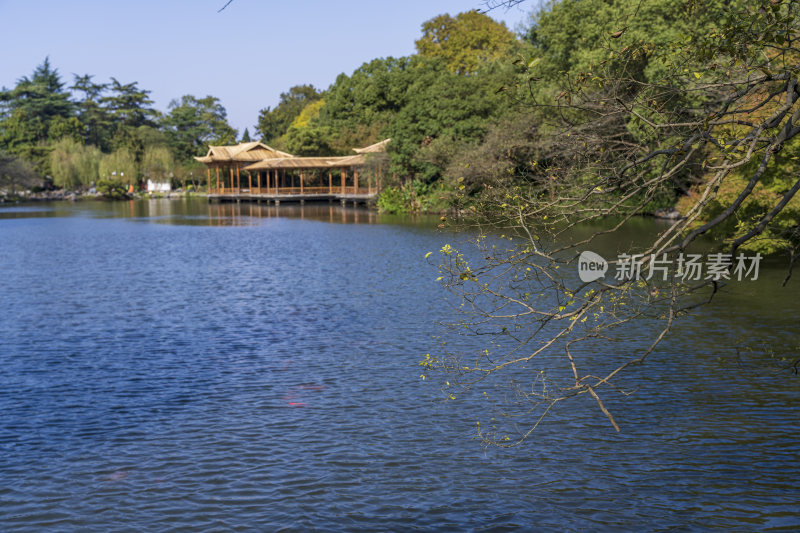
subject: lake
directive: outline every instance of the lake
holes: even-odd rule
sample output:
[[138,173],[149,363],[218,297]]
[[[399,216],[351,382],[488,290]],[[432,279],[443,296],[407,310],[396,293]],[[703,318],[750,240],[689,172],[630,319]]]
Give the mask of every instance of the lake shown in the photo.
[[[438,323],[450,313],[434,267],[422,258],[461,237],[437,230],[438,218],[383,216],[364,210],[325,205],[212,204],[192,199],[11,205],[0,207],[0,531],[202,531],[605,530],[797,530],[800,526],[800,466],[798,462],[800,377],[791,369],[800,352],[798,279],[781,288],[784,270],[766,263],[758,282],[743,283],[678,326],[648,361],[628,378],[640,389],[628,399],[605,395],[623,430],[617,434],[590,400],[554,413],[524,446],[509,450],[482,447],[475,438],[475,421],[486,413],[469,400],[444,403],[436,379],[420,380],[420,359],[437,348]],[[640,220],[628,231],[647,234],[659,228],[653,220]],[[614,349],[634,351],[643,340],[632,338]]]

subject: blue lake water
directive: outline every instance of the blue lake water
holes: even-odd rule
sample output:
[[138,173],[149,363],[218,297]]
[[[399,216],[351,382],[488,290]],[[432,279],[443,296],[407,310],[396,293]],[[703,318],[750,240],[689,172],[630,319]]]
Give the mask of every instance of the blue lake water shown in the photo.
[[[0,531],[178,531],[629,530],[796,530],[800,528],[799,377],[790,369],[800,347],[798,283],[780,288],[783,271],[766,266],[761,280],[722,297],[678,328],[631,380],[640,388],[632,397],[606,399],[623,429],[617,434],[590,401],[554,413],[524,446],[511,450],[485,449],[474,438],[475,419],[486,414],[469,401],[442,403],[438,383],[419,379],[421,355],[436,349],[437,323],[449,310],[434,269],[422,257],[458,237],[436,230],[436,219],[391,217],[335,206],[276,207],[163,200],[125,203],[42,204],[0,207]],[[772,359],[757,351],[736,355],[734,345],[773,345],[784,351]],[[650,220],[635,231],[648,231]]]

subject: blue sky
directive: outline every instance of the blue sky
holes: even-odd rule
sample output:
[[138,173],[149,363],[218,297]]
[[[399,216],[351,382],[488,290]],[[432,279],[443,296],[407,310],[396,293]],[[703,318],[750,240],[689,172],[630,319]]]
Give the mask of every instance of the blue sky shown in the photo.
[[[484,7],[483,0],[414,0],[390,1],[345,0],[335,1],[311,0],[236,0],[219,14],[226,0],[94,0],[52,1],[0,0],[0,20],[4,21],[0,37],[0,86],[12,87],[21,76],[28,75],[47,55],[69,85],[73,74],[93,74],[95,82],[106,82],[112,75],[123,83],[138,81],[140,87],[149,90],[157,108],[165,111],[170,100],[185,94],[218,96],[227,110],[230,123],[241,132],[248,126],[252,135],[260,108],[277,105],[280,93],[297,84],[310,83],[326,89],[340,72],[350,73],[364,62],[377,57],[412,55],[423,22],[439,14],[459,12]],[[504,22],[513,30],[528,21],[528,14],[539,2],[532,0],[510,10],[494,10],[489,15]]]

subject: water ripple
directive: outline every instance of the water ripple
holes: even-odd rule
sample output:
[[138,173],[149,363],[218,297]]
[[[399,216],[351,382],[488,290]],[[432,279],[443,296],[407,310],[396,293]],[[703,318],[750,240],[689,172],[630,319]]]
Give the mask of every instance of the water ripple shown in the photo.
[[[157,225],[135,205],[125,215],[116,206],[55,208],[46,218],[24,209],[0,219],[0,266],[5,274],[0,324],[0,528],[4,531],[184,531],[188,530],[355,531],[441,530],[522,531],[769,529],[798,529],[796,380],[785,374],[743,369],[716,348],[732,322],[743,333],[749,322],[736,314],[725,319],[702,314],[654,356],[653,372],[633,376],[641,391],[628,400],[608,399],[625,430],[616,435],[590,405],[554,414],[527,449],[485,451],[471,438],[476,412],[473,404],[441,404],[436,386],[417,380],[418,355],[432,350],[432,322],[441,316],[441,295],[420,258],[441,246],[444,237],[426,226],[366,224],[350,211],[325,211],[269,211],[237,213],[231,205],[213,213],[205,203],[157,213]],[[774,303],[753,312],[774,324],[782,310]],[[693,353],[691,366],[681,355]],[[776,326],[776,336],[790,329]]]

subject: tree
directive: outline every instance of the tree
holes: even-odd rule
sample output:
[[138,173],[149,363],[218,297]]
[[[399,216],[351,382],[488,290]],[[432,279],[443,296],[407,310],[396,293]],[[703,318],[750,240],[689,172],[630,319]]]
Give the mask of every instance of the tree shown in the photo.
[[109,112],[101,103],[102,96],[108,88],[107,84],[99,84],[92,82],[92,75],[86,74],[82,76],[74,75],[74,81],[71,89],[83,95],[77,102],[78,117],[83,125],[83,136],[85,142],[105,150],[110,149],[109,141],[113,132],[113,122]]
[[443,14],[425,22],[422,26],[423,35],[415,44],[419,54],[426,57],[437,57],[442,59],[451,71],[462,74],[471,74],[476,72],[480,66],[487,62],[506,58],[510,48],[515,44],[515,37],[502,22],[498,23],[488,16],[477,11],[470,11],[453,16]]
[[138,165],[133,155],[129,150],[122,148],[103,156],[100,160],[98,168],[100,179],[129,185],[135,183],[137,179]]
[[19,111],[31,118],[35,117],[43,122],[47,126],[54,117],[65,117],[70,116],[74,109],[68,93],[64,90],[64,85],[57,70],[51,67],[49,58],[45,58],[44,62],[36,68],[30,78],[23,76],[18,82],[15,88],[2,94],[2,100],[6,104],[7,112],[13,113]]
[[165,146],[152,146],[147,148],[144,154],[142,168],[142,172],[145,178],[160,182],[169,181],[173,174],[174,162],[171,151]]
[[293,120],[301,113],[308,103],[318,100],[322,97],[322,93],[318,91],[311,85],[299,85],[290,88],[288,92],[281,93],[279,104],[273,109],[267,107],[259,112],[258,124],[257,129],[263,141],[268,143],[286,133]]
[[248,128],[245,128],[244,132],[240,141],[240,142],[245,143],[251,142],[251,139]]
[[321,111],[325,105],[324,99],[319,99],[311,102],[295,117],[287,131],[281,138],[276,140],[276,145],[284,147],[291,153],[302,156],[316,156],[333,155],[337,152],[331,145],[333,141],[333,134],[330,127],[318,124]]
[[344,152],[355,146],[376,142],[380,136],[386,134],[386,129],[394,117],[408,101],[407,90],[415,78],[414,59],[409,57],[395,58],[390,57],[370,61],[363,64],[350,75],[340,74],[325,94],[325,102],[318,119],[319,125],[328,127],[335,136],[332,141],[336,150]]
[[83,185],[88,185],[98,179],[98,170],[101,153],[97,147],[86,146],[66,136],[54,145],[49,156],[50,169],[54,185],[67,189],[74,189]]
[[172,100],[169,105],[169,113],[163,118],[161,122],[170,144],[180,161],[190,161],[192,157],[205,152],[208,144],[235,144],[237,132],[227,123],[227,114],[219,99],[210,95],[199,99],[191,95],[185,95],[179,100]]
[[[2,187],[4,193],[16,194],[18,188],[28,188],[40,184],[41,182],[33,166],[28,162],[12,154],[0,151],[0,187]],[[10,191],[6,190],[10,187]]]
[[[442,248],[442,281],[462,298],[464,317],[456,326],[490,340],[485,350],[475,355],[443,350],[441,357],[427,355],[422,367],[447,373],[447,394],[454,398],[466,392],[486,392],[503,375],[518,380],[514,396],[497,404],[505,416],[478,428],[485,442],[511,447],[525,440],[554,405],[585,395],[593,398],[615,428],[619,426],[600,398],[605,392],[625,392],[618,383],[627,368],[644,363],[673,327],[699,305],[710,303],[723,285],[758,266],[756,251],[780,251],[789,257],[788,283],[800,246],[800,209],[796,195],[800,186],[794,153],[800,143],[800,88],[798,76],[800,9],[795,3],[764,0],[713,4],[721,9],[715,20],[706,20],[697,3],[639,2],[628,7],[613,2],[614,16],[602,17],[602,8],[592,12],[608,24],[590,36],[581,70],[560,70],[552,65],[578,56],[562,53],[566,43],[548,39],[564,27],[548,27],[551,22],[568,20],[560,10],[591,8],[592,2],[563,1],[539,16],[536,41],[539,53],[520,61],[521,94],[509,89],[536,117],[535,127],[521,140],[528,160],[496,158],[508,172],[489,181],[477,197],[464,199],[480,235],[476,257],[448,246]],[[626,221],[649,210],[665,191],[680,191],[683,218],[644,245],[628,249],[607,267],[617,271],[612,277],[577,276],[575,270],[598,258],[583,254],[602,235],[614,234]],[[653,331],[646,348],[631,358],[616,360],[605,369],[581,366],[586,353],[608,352],[608,340]],[[697,238],[718,231],[715,268],[695,280],[689,267]],[[706,30],[671,36],[635,31],[653,21],[641,13],[660,8],[665,22],[709,24]],[[610,229],[585,231],[598,221],[611,222]],[[584,235],[576,239],[563,239],[573,231]],[[502,239],[490,236],[494,228],[504,233]],[[668,272],[664,265],[679,265]]]
[[[70,120],[74,111],[74,107],[56,69],[52,68],[48,57],[36,68],[30,78],[26,76],[22,77],[13,89],[0,92],[0,119],[0,145],[10,152],[35,163],[41,173],[46,173],[47,157],[46,142],[52,138],[71,134],[76,124]],[[52,132],[53,121],[58,121]]]
[[100,97],[100,101],[105,107],[119,129],[123,127],[137,128],[141,126],[156,127],[155,119],[159,116],[159,112],[150,106],[154,103],[149,97],[150,91],[138,88],[138,82],[123,84],[111,76],[111,82],[108,88],[110,94]]
[[463,76],[451,72],[442,60],[418,57],[413,60],[410,68],[404,72],[406,79],[403,104],[394,115],[385,131],[387,137],[393,138],[391,155],[393,171],[403,175],[413,175],[426,182],[431,182],[440,178],[449,163],[449,157],[441,158],[431,157],[433,149],[437,149],[440,154],[443,143],[459,148],[480,141],[486,133],[491,122],[499,118],[506,110],[504,97],[497,92],[497,88],[513,80],[513,73],[496,66],[480,70],[479,75]]
[[48,128],[48,140],[52,142],[56,142],[62,139],[67,138],[71,139],[77,142],[83,143],[83,132],[84,128],[79,119],[73,116],[65,118],[66,117],[57,116],[52,119]]

